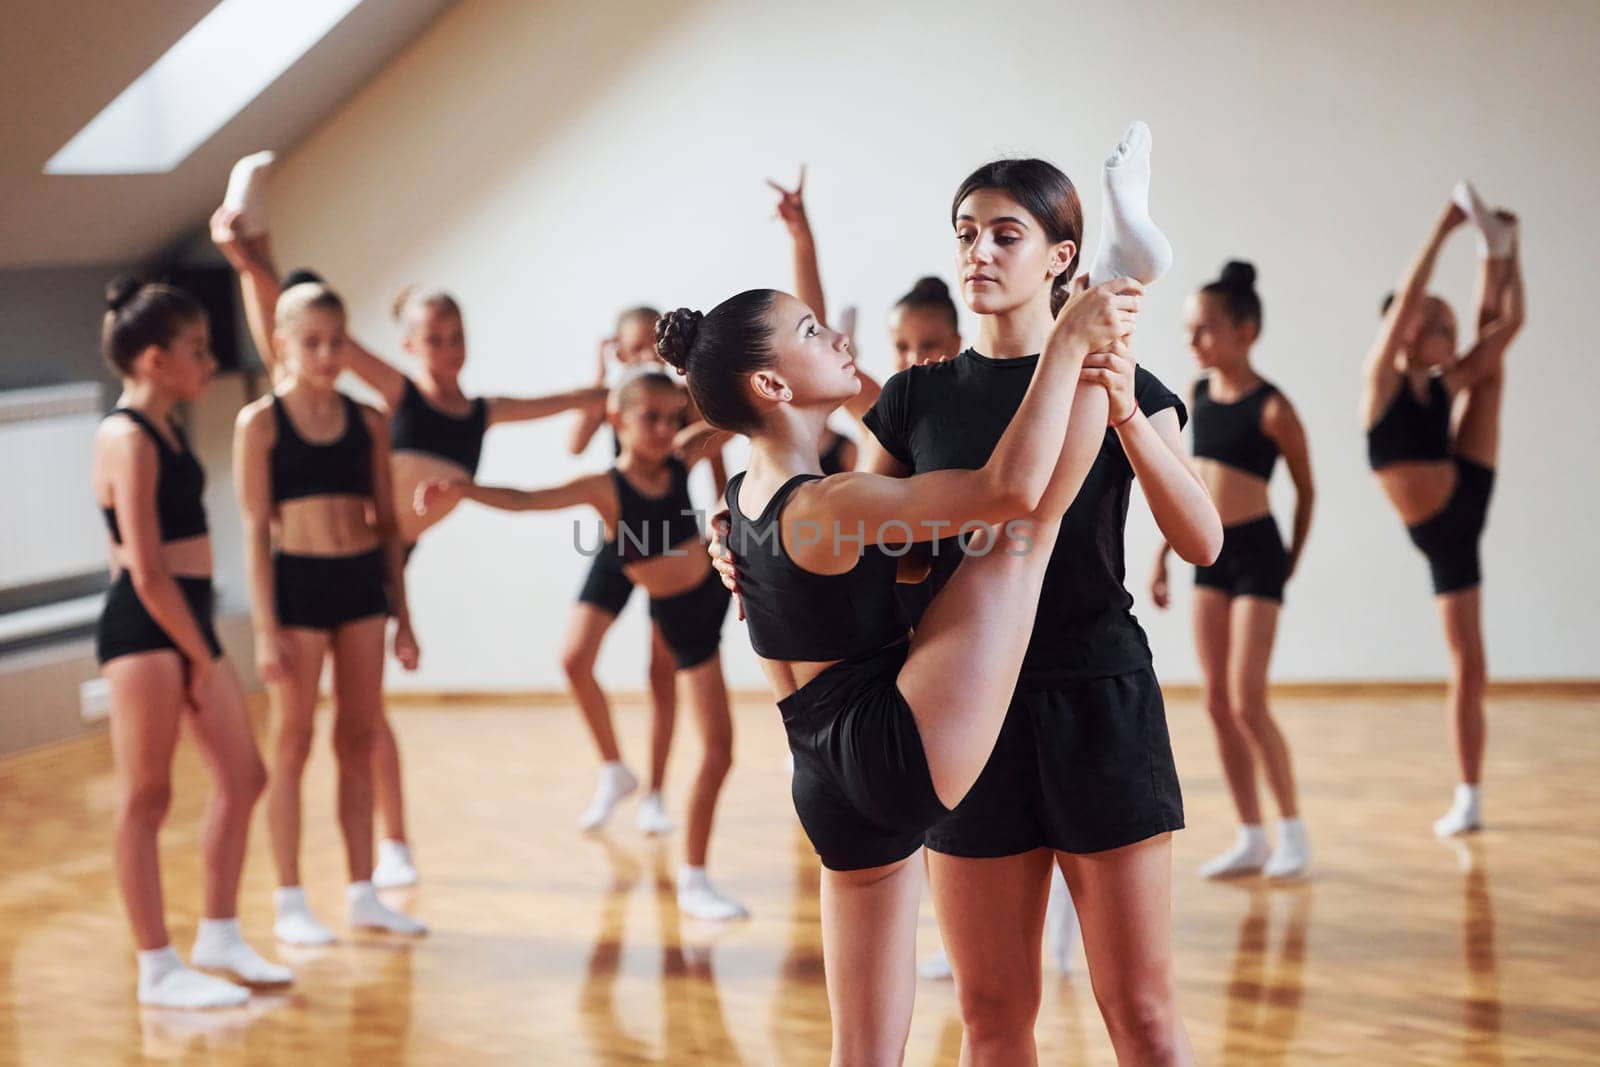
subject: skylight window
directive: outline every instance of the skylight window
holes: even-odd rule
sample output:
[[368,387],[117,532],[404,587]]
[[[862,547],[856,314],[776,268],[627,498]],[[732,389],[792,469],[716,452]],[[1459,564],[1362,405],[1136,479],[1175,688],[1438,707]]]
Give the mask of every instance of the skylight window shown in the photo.
[[342,20],[362,0],[223,0],[68,142],[44,165],[46,174],[105,174],[160,173],[172,170],[244,108]]

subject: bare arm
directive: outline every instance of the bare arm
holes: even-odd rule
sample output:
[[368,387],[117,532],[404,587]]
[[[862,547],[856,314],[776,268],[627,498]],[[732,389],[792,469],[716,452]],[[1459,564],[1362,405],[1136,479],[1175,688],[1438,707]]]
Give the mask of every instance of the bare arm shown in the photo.
[[380,534],[386,566],[386,582],[390,611],[397,623],[393,644],[394,655],[408,671],[417,669],[419,654],[411,623],[405,576],[405,549],[394,510],[391,465],[390,433],[385,416],[372,408],[360,404],[358,410],[366,422],[372,446],[374,528]]
[[1447,383],[1453,393],[1477,384],[1500,373],[1503,368],[1505,352],[1522,327],[1525,317],[1525,293],[1520,266],[1519,250],[1514,245],[1512,256],[1499,267],[1491,260],[1484,269],[1503,271],[1493,292],[1487,285],[1481,295],[1480,320],[1477,339],[1471,350],[1447,373]]
[[518,398],[510,397],[494,397],[488,399],[488,426],[512,422],[535,420],[574,410],[583,410],[586,416],[596,414],[603,419],[607,391],[602,384],[543,396]]
[[159,472],[159,457],[156,444],[125,418],[126,426],[110,426],[101,432],[97,447],[107,467],[113,507],[123,544],[122,557],[139,600],[191,664],[209,664],[212,657],[208,643],[179,586],[162,559],[160,529],[155,505]]
[[1185,455],[1176,410],[1168,409],[1147,417],[1141,410],[1115,429],[1164,539],[1183,560],[1200,566],[1214,563],[1222,543],[1222,525],[1211,497]]
[[270,683],[283,677],[285,667],[283,642],[275,607],[275,574],[272,556],[272,535],[273,503],[271,495],[270,452],[276,435],[269,408],[271,401],[265,400],[246,407],[236,421],[233,451],[234,480],[243,520],[244,545],[256,642],[256,669],[262,680]]
[[1440,250],[1451,232],[1465,220],[1465,214],[1452,202],[1436,222],[1425,243],[1399,280],[1393,300],[1382,318],[1377,338],[1368,354],[1364,369],[1363,424],[1370,427],[1392,399],[1400,385],[1400,375],[1395,365],[1397,355],[1407,341],[1407,331],[1414,329],[1417,314],[1421,311]]
[[813,236],[806,213],[803,197],[805,168],[802,163],[799,179],[795,188],[790,190],[771,180],[767,182],[780,196],[775,213],[786,225],[792,240],[795,284],[795,296],[808,306],[820,322],[828,322]]
[[480,485],[473,482],[454,480],[432,480],[419,485],[415,497],[418,514],[425,514],[440,502],[450,503],[465,498],[494,509],[513,512],[557,510],[584,505],[594,508],[608,524],[614,523],[618,508],[615,489],[607,473],[582,475],[558,486],[528,490]]
[[1263,414],[1263,430],[1277,445],[1296,489],[1296,499],[1291,544],[1289,550],[1289,570],[1291,575],[1295,572],[1307,541],[1314,509],[1315,491],[1307,438],[1302,424],[1289,401],[1280,394],[1269,401]]

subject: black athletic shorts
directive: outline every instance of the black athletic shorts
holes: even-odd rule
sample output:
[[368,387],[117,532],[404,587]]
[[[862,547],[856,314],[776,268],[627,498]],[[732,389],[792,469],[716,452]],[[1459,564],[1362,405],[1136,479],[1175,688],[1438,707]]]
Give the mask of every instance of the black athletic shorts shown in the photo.
[[672,653],[677,670],[687,670],[710,659],[719,651],[722,628],[731,595],[713,569],[695,588],[673,596],[650,600],[650,615]]
[[1458,456],[1454,459],[1458,475],[1457,485],[1443,509],[1437,514],[1408,528],[1411,539],[1428,560],[1435,594],[1448,594],[1473,588],[1481,585],[1480,540],[1484,529],[1495,476],[1493,469]]
[[1034,687],[1025,678],[1018,686],[992,756],[973,788],[950,815],[927,832],[927,846],[934,851],[969,858],[996,858],[1020,854],[1042,847],[1069,853],[1092,853],[1125,846],[1183,826],[1182,800],[1159,684],[1151,667],[1123,674]]
[[614,542],[606,542],[593,558],[587,575],[578,597],[579,602],[590,604],[614,616],[621,613],[633,591],[634,584],[624,571]]
[[1224,529],[1224,542],[1217,559],[1212,565],[1196,567],[1195,582],[1196,586],[1219,589],[1232,597],[1248,596],[1282,602],[1284,586],[1288,578],[1289,558],[1275,521],[1270,514],[1260,518]]
[[358,555],[326,557],[278,553],[274,555],[275,600],[277,619],[280,626],[331,632],[348,623],[370,617],[388,615],[389,607],[386,586],[386,567],[383,549],[375,549]]
[[[124,569],[112,584],[96,626],[95,638],[97,662],[101,664],[125,655],[168,649],[178,651],[178,646],[149,613],[135,591],[130,571]],[[175,580],[215,659],[223,655],[214,624],[213,587],[211,578],[178,576]]]
[[908,643],[900,642],[882,650],[835,664],[778,703],[795,763],[791,789],[798,817],[823,865],[832,870],[858,870],[891,864],[912,855],[922,844],[926,829],[949,814],[936,795],[915,719],[896,682],[907,655]]

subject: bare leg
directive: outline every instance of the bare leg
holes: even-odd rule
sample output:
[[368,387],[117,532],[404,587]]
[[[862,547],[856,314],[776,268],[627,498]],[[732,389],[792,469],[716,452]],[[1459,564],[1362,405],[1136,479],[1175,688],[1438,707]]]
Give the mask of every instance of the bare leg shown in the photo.
[[137,947],[142,951],[162,948],[171,941],[165,923],[157,839],[170,805],[172,759],[180,730],[181,710],[184,699],[184,670],[178,653],[163,650],[118,657],[101,668],[110,686],[112,752],[119,784],[119,800],[114,837],[114,860],[118,883]]
[[698,723],[703,743],[703,756],[692,787],[689,803],[685,858],[690,866],[705,867],[716,805],[722,786],[731,768],[733,753],[733,727],[719,653],[704,663],[682,672],[689,702]]
[[213,778],[214,791],[202,825],[201,839],[205,860],[205,919],[228,919],[236,917],[238,888],[246,853],[251,814],[266,785],[266,771],[256,747],[237,674],[227,659],[216,663],[205,698],[190,720],[196,740]]
[[821,884],[824,962],[833,1034],[831,1065],[897,1065],[903,1061],[915,991],[915,939],[921,875],[916,855],[887,866],[845,873],[823,869]]
[[1228,681],[1232,704],[1242,733],[1248,739],[1259,759],[1281,815],[1288,820],[1298,816],[1297,796],[1289,749],[1268,707],[1267,696],[1268,671],[1280,608],[1280,603],[1256,597],[1239,597],[1232,602],[1232,640],[1229,654]]
[[585,602],[578,602],[571,615],[561,654],[561,662],[571,690],[603,760],[609,762],[620,761],[621,757],[614,731],[609,703],[594,675],[594,667],[603,637],[615,621],[615,616]]
[[651,757],[649,775],[649,791],[658,794],[664,787],[664,782],[675,726],[677,670],[673,657],[657,625],[652,624],[649,675],[652,705],[651,742]]
[[334,633],[332,641],[335,715],[333,729],[334,750],[338,766],[338,809],[351,883],[370,881],[373,863],[373,746],[377,723],[383,716],[382,678],[387,617],[379,616],[345,624]]
[[1093,989],[1120,1064],[1193,1064],[1194,1055],[1176,1003],[1171,950],[1171,834],[1162,834],[1133,845],[1089,855],[1057,854],[1078,909]]
[[1481,624],[1481,586],[1436,597],[1452,662],[1447,699],[1453,723],[1462,783],[1479,786],[1486,743],[1486,725],[1484,704],[1487,682],[1487,667]]
[[952,968],[964,1032],[961,1063],[974,1067],[986,1065],[1029,1065],[1037,1062],[1034,1029],[1042,992],[1041,941],[1047,901],[1051,853],[1043,848],[1013,856],[990,859],[972,859],[928,851],[928,872],[943,938]]
[[1203,677],[1206,708],[1216,734],[1224,776],[1242,825],[1260,825],[1261,819],[1254,755],[1234,713],[1227,683],[1230,634],[1230,598],[1219,590],[1196,586],[1194,593],[1194,633],[1196,649]]
[[285,678],[272,687],[276,714],[272,745],[274,756],[268,782],[267,807],[271,843],[280,886],[295,887],[301,884],[298,862],[302,820],[302,778],[314,736],[314,718],[322,664],[328,648],[328,635],[320,631],[286,627],[283,633],[287,648]]
[[403,798],[401,761],[397,741],[388,717],[386,713],[380,715],[374,731],[373,756],[373,774],[375,801],[385,839],[405,843],[407,836]]

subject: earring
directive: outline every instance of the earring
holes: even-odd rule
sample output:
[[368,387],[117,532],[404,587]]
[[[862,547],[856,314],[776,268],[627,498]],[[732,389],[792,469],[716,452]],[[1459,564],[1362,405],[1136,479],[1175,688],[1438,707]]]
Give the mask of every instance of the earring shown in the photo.
[[790,390],[786,389],[781,393],[781,399],[785,401],[792,401],[792,394]]

